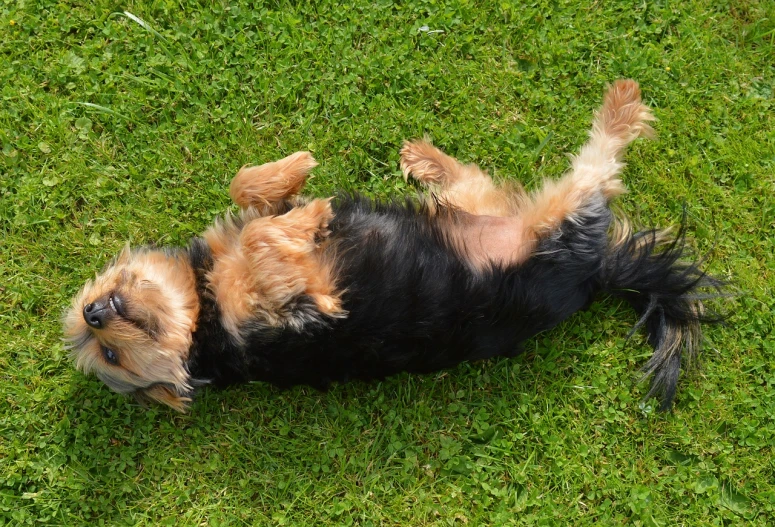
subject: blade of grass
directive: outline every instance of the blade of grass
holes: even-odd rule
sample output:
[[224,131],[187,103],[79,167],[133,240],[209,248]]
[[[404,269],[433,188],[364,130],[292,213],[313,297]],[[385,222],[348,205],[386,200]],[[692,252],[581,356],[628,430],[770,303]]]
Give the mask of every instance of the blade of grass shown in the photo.
[[131,122],[135,124],[141,124],[140,122],[130,117],[115,111],[107,107],[98,104],[86,102],[78,101],[74,101],[69,104],[72,104],[86,107],[92,109],[100,113],[103,113],[115,116],[127,121]]

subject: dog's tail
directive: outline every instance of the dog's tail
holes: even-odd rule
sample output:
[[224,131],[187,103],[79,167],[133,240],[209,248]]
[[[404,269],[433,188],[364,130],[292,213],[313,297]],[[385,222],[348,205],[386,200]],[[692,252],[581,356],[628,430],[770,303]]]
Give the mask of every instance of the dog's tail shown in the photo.
[[724,282],[708,275],[701,268],[701,262],[690,263],[683,260],[686,252],[686,216],[675,234],[670,229],[633,232],[626,221],[618,221],[613,230],[602,272],[602,289],[625,300],[638,312],[639,318],[632,332],[643,326],[655,351],[643,368],[643,380],[651,376],[651,385],[646,399],[656,396],[660,401],[660,411],[669,410],[672,406],[680,369],[690,366],[700,350],[702,342],[701,322],[721,322],[723,317],[709,310],[702,301],[723,295]]

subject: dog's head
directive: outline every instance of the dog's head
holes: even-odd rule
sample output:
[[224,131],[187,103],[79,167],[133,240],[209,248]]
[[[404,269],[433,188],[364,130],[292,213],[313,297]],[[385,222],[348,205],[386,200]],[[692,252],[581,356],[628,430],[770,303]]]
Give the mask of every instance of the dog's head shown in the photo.
[[93,372],[115,392],[133,395],[140,400],[156,400],[180,411],[186,408],[193,390],[192,381],[186,365],[199,310],[194,272],[184,251],[160,250],[145,248],[130,250],[128,246],[92,281],[88,282],[74,299],[64,318],[64,332],[77,368],[86,373]]

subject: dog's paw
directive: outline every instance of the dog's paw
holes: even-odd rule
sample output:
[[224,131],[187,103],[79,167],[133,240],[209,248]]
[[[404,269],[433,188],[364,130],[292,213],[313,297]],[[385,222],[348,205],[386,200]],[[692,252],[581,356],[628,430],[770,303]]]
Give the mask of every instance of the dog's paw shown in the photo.
[[455,178],[458,170],[458,162],[434,146],[426,139],[405,142],[400,152],[400,167],[406,180],[410,176],[425,184],[435,184],[439,185],[449,182],[449,178]]
[[621,79],[614,82],[605,95],[603,105],[598,114],[598,124],[604,133],[618,139],[626,144],[639,137],[655,137],[655,132],[648,122],[656,120],[651,111],[646,105],[642,104],[640,88],[636,81],[629,79]]
[[309,152],[299,151],[283,159],[257,166],[247,166],[242,168],[231,182],[230,189],[230,194],[234,202],[242,208],[253,206],[259,207],[286,199],[300,192],[310,171],[318,164]]
[[329,199],[316,199],[303,206],[299,206],[282,215],[257,218],[246,225],[240,234],[240,246],[248,264],[257,293],[255,303],[260,306],[267,318],[276,321],[283,319],[283,306],[289,305],[294,297],[305,294],[314,298],[321,311],[329,314],[341,310],[334,278],[330,267],[322,257],[320,245],[328,234],[327,226],[334,216]]

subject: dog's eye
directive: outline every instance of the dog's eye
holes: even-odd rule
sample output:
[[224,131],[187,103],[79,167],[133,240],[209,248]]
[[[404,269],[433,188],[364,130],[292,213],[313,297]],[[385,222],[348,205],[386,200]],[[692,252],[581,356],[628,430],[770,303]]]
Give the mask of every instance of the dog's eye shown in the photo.
[[107,362],[113,365],[118,365],[118,357],[114,350],[103,346],[102,351],[103,356]]

